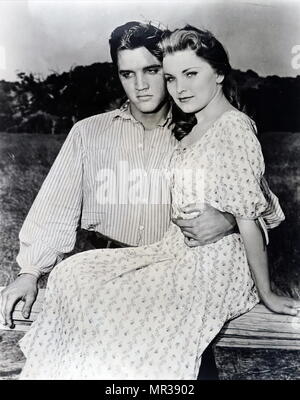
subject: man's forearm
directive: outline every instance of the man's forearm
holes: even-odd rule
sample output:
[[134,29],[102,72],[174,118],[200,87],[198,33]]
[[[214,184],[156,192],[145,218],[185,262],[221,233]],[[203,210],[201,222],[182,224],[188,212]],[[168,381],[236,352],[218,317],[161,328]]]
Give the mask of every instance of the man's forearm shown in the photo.
[[76,240],[76,232],[79,222],[81,214],[81,207],[83,195],[83,168],[82,153],[83,153],[79,128],[74,126],[63,145],[42,186],[34,201],[24,222],[19,235],[20,243],[20,250],[17,256],[17,261],[21,269],[20,273],[28,273],[40,276],[41,274],[50,272],[54,265],[61,261],[65,254],[73,250]]
[[[227,235],[233,232],[236,228],[236,220],[234,216],[228,213],[222,212],[207,204],[205,204],[204,209],[196,205],[191,205],[186,207],[183,210],[187,218],[177,219],[173,219],[173,222],[177,224],[187,238],[195,241],[199,245],[203,245],[215,242]],[[198,216],[194,216],[194,218],[189,218],[189,214],[198,212]]]

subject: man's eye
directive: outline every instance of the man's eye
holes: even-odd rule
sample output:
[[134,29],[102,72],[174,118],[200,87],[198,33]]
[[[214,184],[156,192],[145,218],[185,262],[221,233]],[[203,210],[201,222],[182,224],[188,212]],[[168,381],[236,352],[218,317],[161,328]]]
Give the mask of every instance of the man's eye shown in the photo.
[[156,68],[152,68],[154,69],[148,69],[147,71],[149,74],[154,75],[158,73],[160,69]]
[[133,74],[130,72],[124,72],[120,74],[122,75],[121,76],[126,79],[130,78]]

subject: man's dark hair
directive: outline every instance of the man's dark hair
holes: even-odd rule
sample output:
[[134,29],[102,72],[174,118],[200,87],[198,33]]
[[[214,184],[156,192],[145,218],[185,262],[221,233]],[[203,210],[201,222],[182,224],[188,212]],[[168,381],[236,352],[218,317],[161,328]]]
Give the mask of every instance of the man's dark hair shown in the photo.
[[162,53],[158,45],[165,31],[160,29],[156,27],[150,23],[145,24],[137,21],[130,21],[125,24],[118,27],[113,31],[109,40],[110,52],[113,63],[117,66],[118,58],[118,51],[128,49],[134,49],[144,47],[153,55],[160,61],[162,61]]

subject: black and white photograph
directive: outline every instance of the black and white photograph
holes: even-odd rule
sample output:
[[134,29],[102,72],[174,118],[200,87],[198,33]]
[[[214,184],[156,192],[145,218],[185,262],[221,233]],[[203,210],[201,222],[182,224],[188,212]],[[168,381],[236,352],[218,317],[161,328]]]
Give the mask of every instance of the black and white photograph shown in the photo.
[[[10,0],[0,0],[0,381],[48,380],[89,380],[109,382],[104,395],[194,394],[195,385],[205,381],[299,381],[300,375],[300,2],[296,0]],[[129,387],[126,381],[138,382]]]

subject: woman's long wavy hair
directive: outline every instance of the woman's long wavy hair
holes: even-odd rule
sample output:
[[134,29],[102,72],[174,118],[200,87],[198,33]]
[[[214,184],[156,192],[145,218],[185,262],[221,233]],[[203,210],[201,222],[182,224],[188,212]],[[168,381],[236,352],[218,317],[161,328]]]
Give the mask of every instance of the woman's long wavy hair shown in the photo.
[[[189,49],[193,50],[195,54],[210,64],[217,74],[224,76],[222,87],[224,95],[232,105],[238,109],[241,109],[241,106],[236,83],[232,75],[232,69],[230,65],[228,55],[223,46],[213,35],[210,31],[201,30],[190,25],[186,25],[183,29],[177,29],[172,32],[166,31],[160,44],[160,48],[162,52],[162,57],[168,54],[172,54],[178,51]],[[173,101],[172,109],[173,119],[172,117],[173,128],[173,132],[176,138],[180,140],[189,133],[197,122],[194,114],[187,114],[180,110]]]

